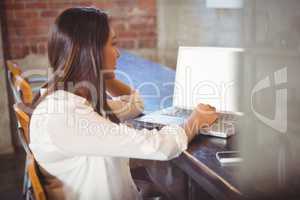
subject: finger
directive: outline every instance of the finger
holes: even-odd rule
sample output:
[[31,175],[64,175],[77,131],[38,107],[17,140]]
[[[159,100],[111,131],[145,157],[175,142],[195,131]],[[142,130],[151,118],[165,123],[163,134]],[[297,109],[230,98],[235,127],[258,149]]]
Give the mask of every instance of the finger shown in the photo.
[[216,113],[214,110],[210,109],[201,109],[197,111],[202,114],[208,114],[212,115]]
[[202,107],[206,104],[200,103],[196,106],[198,107]]
[[204,108],[204,104],[200,103],[201,104],[198,104],[196,108],[194,109],[198,111],[205,109]]
[[206,110],[210,111],[214,111],[214,107],[210,106],[211,105],[206,104],[204,108]]
[[209,108],[214,109],[215,109],[215,107],[210,105],[211,104],[207,104]]

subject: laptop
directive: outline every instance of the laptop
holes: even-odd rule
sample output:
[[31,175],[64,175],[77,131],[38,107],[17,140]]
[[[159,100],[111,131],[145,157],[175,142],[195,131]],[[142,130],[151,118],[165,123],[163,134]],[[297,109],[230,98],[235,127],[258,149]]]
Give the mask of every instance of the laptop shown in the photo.
[[134,125],[146,128],[160,128],[166,125],[175,124],[182,124],[189,116],[194,108],[200,103],[209,104],[215,107],[219,116],[218,120],[210,127],[200,131],[201,134],[225,138],[235,134],[236,130],[235,124],[238,118],[244,114],[239,111],[239,98],[242,84],[239,75],[242,68],[243,60],[243,49],[237,48],[203,47],[179,47],[178,52],[177,64],[172,106],[140,117],[134,120]]

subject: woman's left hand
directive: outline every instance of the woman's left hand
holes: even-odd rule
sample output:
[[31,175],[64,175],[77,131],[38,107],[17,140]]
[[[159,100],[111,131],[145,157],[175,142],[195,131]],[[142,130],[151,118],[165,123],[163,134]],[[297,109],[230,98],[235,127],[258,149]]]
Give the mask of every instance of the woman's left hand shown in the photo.
[[130,88],[131,87],[121,81],[117,79],[112,77],[113,78],[107,79],[105,80],[106,88],[109,93],[113,96],[117,96],[128,95],[132,94],[134,90]]

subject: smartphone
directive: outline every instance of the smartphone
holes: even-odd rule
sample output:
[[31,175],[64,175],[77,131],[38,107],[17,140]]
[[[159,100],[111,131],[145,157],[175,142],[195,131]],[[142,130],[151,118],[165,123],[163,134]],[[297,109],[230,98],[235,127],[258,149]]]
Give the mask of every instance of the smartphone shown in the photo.
[[243,160],[241,156],[239,151],[220,151],[222,152],[217,152],[216,155],[217,160],[219,161],[222,166],[229,165],[236,165],[242,162]]

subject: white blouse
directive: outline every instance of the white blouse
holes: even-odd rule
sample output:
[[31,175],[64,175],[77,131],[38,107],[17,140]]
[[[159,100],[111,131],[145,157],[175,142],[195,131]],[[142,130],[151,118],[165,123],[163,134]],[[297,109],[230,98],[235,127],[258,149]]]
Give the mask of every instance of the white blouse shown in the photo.
[[[33,112],[30,123],[30,147],[38,163],[46,172],[46,177],[45,188],[49,199],[92,200],[128,200],[141,199],[130,173],[129,162],[129,158],[134,158],[158,160],[168,160],[178,156],[183,151],[187,148],[187,137],[183,129],[179,126],[166,126],[159,130],[139,130],[131,128],[123,123],[116,124],[96,113],[86,99],[69,92],[58,90],[53,93],[48,95],[37,107]],[[137,92],[129,96],[123,96],[113,100],[109,100],[108,104],[121,120],[136,116],[141,113],[143,106],[143,102]]]

